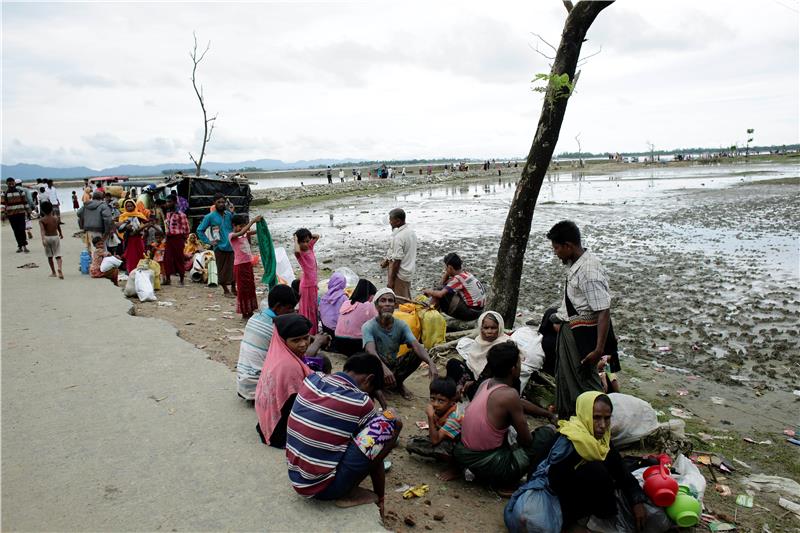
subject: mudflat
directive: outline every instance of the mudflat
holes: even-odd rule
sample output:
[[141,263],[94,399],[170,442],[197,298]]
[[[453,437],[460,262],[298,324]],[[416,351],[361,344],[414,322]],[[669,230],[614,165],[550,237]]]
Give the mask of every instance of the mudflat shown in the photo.
[[[796,167],[766,166],[751,168],[684,169],[682,175],[627,177],[617,180],[563,172],[544,185],[533,223],[520,294],[520,313],[516,325],[539,320],[544,309],[560,299],[564,272],[544,236],[551,224],[566,217],[575,220],[584,232],[585,244],[605,263],[614,296],[612,315],[623,353],[622,391],[645,398],[669,420],[673,407],[690,417],[684,421],[697,449],[714,451],[749,464],[721,482],[743,492],[742,478],[749,473],[764,473],[800,479],[800,448],[787,443],[783,431],[800,425],[800,398],[792,393],[800,380],[800,293],[798,247],[800,200]],[[265,215],[277,245],[289,246],[293,230],[304,226],[323,235],[317,249],[321,279],[343,265],[379,284],[385,279],[378,263],[385,252],[389,231],[385,216],[392,207],[403,206],[420,239],[415,291],[427,288],[439,278],[443,254],[455,250],[465,259],[465,268],[489,284],[502,227],[517,178],[509,176],[379,192],[275,210],[259,206],[253,211]],[[410,515],[417,525],[442,530],[502,530],[502,509],[506,501],[487,489],[461,480],[444,484],[434,477],[442,467],[412,458],[400,447],[390,457],[394,464],[387,478],[387,510],[395,512],[385,525],[394,530],[410,530],[403,519]],[[188,288],[166,287],[158,298],[173,305],[135,304],[137,315],[169,320],[182,337],[234,370],[243,322],[235,313],[235,303],[221,298],[221,291],[192,284]],[[419,433],[413,422],[423,419],[428,396],[426,375],[421,369],[406,382],[416,397],[411,401],[390,397],[405,420],[404,440]],[[759,529],[767,522],[775,530],[791,525],[793,518],[777,507],[777,494],[759,494],[756,501],[772,514],[738,508],[739,525]],[[708,471],[707,507],[733,516],[738,509],[732,498],[718,495]],[[426,497],[405,501],[395,489],[425,483],[432,488]],[[749,444],[744,437],[773,444]],[[333,369],[341,368],[343,358],[336,358]],[[257,440],[249,430],[241,438]]]

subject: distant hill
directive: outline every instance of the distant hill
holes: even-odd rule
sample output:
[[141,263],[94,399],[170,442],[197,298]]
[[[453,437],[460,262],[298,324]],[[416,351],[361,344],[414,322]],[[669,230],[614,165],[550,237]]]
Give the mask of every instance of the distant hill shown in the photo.
[[[164,171],[181,169],[185,170],[192,167],[184,163],[177,163],[154,165],[123,165],[97,170],[84,167],[71,167],[67,168],[49,167],[32,164],[21,163],[12,165],[1,165],[2,180],[11,177],[26,180],[45,178],[56,180],[61,180],[112,175],[139,176],[159,176]],[[212,173],[223,171],[233,171],[245,169],[274,170],[282,170],[308,168],[318,166],[350,164],[359,162],[352,159],[324,159],[304,160],[286,163],[280,160],[268,159],[224,163],[216,162],[208,162],[203,164],[204,171]]]

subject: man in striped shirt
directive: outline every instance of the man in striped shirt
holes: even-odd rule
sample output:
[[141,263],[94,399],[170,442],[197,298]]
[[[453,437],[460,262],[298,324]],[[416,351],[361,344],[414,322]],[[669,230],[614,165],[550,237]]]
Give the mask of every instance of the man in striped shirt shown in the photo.
[[28,242],[26,236],[26,221],[30,216],[31,211],[27,196],[22,187],[18,187],[16,181],[13,177],[9,177],[6,181],[7,187],[6,191],[2,193],[2,212],[4,219],[8,219],[13,231],[18,246],[17,253],[25,252],[29,253],[27,246]]
[[[354,440],[361,430],[380,414],[371,397],[383,388],[383,371],[379,359],[363,352],[350,357],[345,364],[344,371],[327,376],[314,372],[304,380],[288,420],[286,450],[290,481],[298,494],[322,500],[336,500],[337,506],[346,507],[376,502],[383,516],[383,504],[385,489],[384,459],[395,445],[402,426],[400,420],[384,413],[394,424],[393,434],[376,455],[370,453]],[[359,488],[359,484],[369,473],[374,491]]]

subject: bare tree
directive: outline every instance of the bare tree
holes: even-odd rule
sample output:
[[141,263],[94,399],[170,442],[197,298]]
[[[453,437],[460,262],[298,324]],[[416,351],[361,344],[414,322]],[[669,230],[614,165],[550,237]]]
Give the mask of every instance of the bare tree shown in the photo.
[[202,146],[199,157],[196,159],[189,151],[189,156],[196,168],[196,176],[200,175],[207,144],[211,139],[217,114],[210,118],[208,118],[207,110],[205,104],[203,89],[202,85],[198,88],[196,77],[196,73],[198,65],[203,59],[210,48],[210,40],[204,50],[198,57],[198,51],[196,34],[193,31],[194,45],[190,54],[193,64],[192,75],[191,79],[195,93],[199,101],[203,116],[204,129]]
[[597,15],[614,1],[581,1],[574,5],[568,0],[563,2],[568,13],[561,38],[548,79],[548,84],[536,132],[508,214],[500,244],[492,284],[493,290],[488,308],[495,310],[503,316],[508,327],[513,326],[518,301],[521,276],[536,202],[557,142],[569,99],[577,77],[575,73],[586,34]]
[[582,169],[584,166],[584,162],[582,158],[582,152],[580,138],[581,133],[579,132],[575,137],[576,142],[578,146],[579,165]]

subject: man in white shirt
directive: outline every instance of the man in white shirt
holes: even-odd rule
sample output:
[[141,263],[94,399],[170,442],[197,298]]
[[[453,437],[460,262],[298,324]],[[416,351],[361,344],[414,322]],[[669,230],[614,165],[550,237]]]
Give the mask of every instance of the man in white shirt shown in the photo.
[[611,298],[606,273],[598,259],[581,245],[580,231],[573,221],[564,220],[554,225],[547,234],[556,255],[569,269],[566,276],[564,294],[555,322],[558,329],[556,375],[557,394],[556,402],[559,418],[566,419],[575,413],[575,402],[581,393],[593,390],[602,392],[602,385],[596,368],[597,362],[604,355],[610,356],[611,372],[620,371],[617,348],[617,341],[611,324],[610,311]]
[[48,199],[53,206],[53,214],[58,217],[60,217],[60,203],[57,191],[53,184],[53,179],[49,179],[45,181],[47,184],[46,191]]
[[381,264],[381,268],[388,268],[387,287],[393,289],[396,295],[411,300],[410,287],[416,267],[417,239],[415,233],[405,222],[406,216],[404,210],[397,208],[390,211],[389,216],[389,222],[392,228],[392,235],[387,255]]

